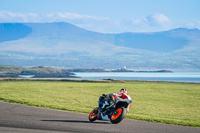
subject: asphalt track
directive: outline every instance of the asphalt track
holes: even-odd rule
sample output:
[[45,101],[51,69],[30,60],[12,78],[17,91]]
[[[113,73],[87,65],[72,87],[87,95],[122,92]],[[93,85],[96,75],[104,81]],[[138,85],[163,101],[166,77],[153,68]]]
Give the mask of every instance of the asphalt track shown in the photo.
[[130,120],[124,119],[121,123],[117,124],[112,124],[108,121],[102,121],[88,122],[88,115],[86,114],[75,113],[62,111],[53,110],[27,106],[23,105],[8,103],[4,102],[0,102],[0,133],[49,133],[72,132],[94,133],[111,132],[117,133],[119,132],[128,133],[128,132],[135,133],[200,133],[200,128],[173,125],[156,123],[146,122],[140,121]]

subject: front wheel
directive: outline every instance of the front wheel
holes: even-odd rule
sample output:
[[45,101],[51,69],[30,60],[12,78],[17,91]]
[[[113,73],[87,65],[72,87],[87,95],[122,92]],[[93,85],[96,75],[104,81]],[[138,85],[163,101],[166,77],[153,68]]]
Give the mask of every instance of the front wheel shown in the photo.
[[98,107],[96,108],[90,113],[89,118],[89,119],[91,122],[96,120],[97,119],[98,111],[99,111]]
[[116,124],[122,121],[126,114],[126,111],[124,107],[119,107],[119,109],[118,107],[114,113],[113,112],[110,119],[111,121],[111,123]]

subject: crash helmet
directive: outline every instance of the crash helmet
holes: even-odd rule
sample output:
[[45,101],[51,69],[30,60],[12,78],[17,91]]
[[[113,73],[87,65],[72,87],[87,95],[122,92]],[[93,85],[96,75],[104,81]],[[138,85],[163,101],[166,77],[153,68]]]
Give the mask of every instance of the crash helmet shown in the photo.
[[119,93],[127,93],[126,89],[122,88],[123,89],[120,89]]

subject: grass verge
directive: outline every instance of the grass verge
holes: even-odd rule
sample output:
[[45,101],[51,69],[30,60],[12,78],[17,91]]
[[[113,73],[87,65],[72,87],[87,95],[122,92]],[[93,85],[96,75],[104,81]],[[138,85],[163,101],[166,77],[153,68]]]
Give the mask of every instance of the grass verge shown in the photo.
[[156,82],[140,82],[132,81],[121,83],[116,83],[108,82],[110,83],[98,82],[95,83],[91,82],[82,82],[60,81],[0,81],[0,100],[3,101],[41,107],[62,110],[85,113],[89,113],[98,105],[97,102],[100,95],[104,93],[105,94],[117,92],[122,88],[126,88],[131,96],[133,100],[132,106],[131,110],[127,114],[126,118],[131,119],[165,123],[172,124],[197,127],[200,127],[200,84],[178,83]]

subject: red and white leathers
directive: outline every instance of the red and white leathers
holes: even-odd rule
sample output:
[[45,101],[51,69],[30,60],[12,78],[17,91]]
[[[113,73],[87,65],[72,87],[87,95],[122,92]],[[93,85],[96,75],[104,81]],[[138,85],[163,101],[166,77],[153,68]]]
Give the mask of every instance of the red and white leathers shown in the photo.
[[[132,100],[129,94],[127,94],[124,90],[123,93],[112,93],[112,100],[115,101],[118,99],[125,99]],[[128,108],[128,112],[131,107],[131,103]]]
[[122,93],[116,93],[118,94],[118,98],[119,97],[122,99],[127,99],[131,100],[131,99],[130,95],[124,92]]

